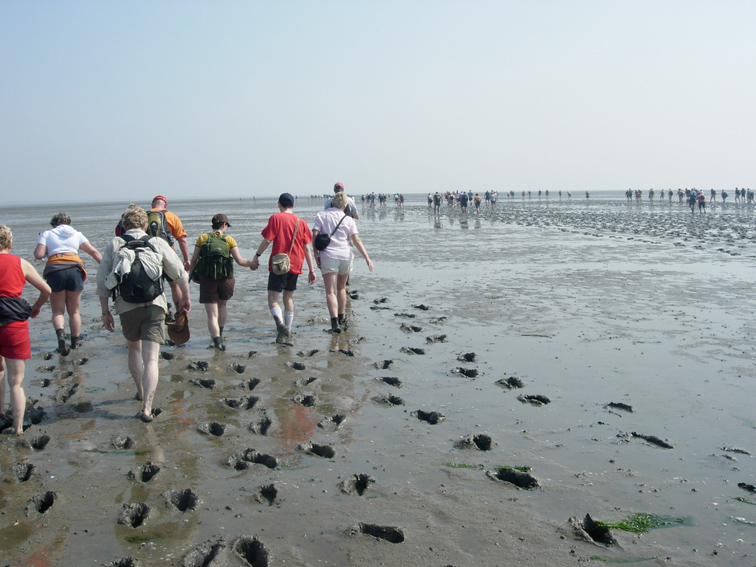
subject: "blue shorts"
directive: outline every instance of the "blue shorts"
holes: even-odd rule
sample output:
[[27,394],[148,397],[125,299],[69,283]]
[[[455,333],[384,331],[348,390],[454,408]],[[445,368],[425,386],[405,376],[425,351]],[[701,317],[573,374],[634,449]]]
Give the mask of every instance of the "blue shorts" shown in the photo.
[[78,266],[72,266],[68,268],[49,271],[45,279],[53,292],[72,291],[82,291],[84,288],[84,282],[82,272]]
[[294,274],[290,272],[282,275],[277,275],[272,272],[269,272],[269,276],[267,290],[279,292],[284,291],[290,291],[292,292],[296,290],[298,275],[300,274]]

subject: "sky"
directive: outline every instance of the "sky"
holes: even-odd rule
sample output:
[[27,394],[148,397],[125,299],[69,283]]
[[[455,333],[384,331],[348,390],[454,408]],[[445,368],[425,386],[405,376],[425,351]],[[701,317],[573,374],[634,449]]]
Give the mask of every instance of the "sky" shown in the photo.
[[170,198],[267,197],[286,191],[299,195],[331,193],[334,182],[343,182],[348,193],[511,190],[592,191],[682,187],[715,188],[756,187],[753,135],[756,131],[756,1],[415,0],[271,1],[56,1],[0,0],[0,194],[4,203],[147,200],[159,192]]

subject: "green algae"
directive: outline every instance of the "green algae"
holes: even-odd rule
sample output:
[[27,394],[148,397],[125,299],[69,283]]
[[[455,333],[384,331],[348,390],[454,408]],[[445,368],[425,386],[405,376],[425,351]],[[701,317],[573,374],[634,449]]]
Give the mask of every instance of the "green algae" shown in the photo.
[[649,530],[683,525],[692,525],[692,521],[690,518],[666,516],[644,513],[638,513],[616,523],[597,521],[598,526],[625,531],[637,534],[643,534],[648,532]]

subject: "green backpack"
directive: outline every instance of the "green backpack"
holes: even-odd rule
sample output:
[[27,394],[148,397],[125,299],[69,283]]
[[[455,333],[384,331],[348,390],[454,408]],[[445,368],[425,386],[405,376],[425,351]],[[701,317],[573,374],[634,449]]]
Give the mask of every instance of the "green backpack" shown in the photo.
[[208,233],[208,239],[202,244],[198,261],[192,278],[197,279],[199,275],[204,275],[216,279],[229,278],[233,277],[233,259],[225,236],[214,233]]

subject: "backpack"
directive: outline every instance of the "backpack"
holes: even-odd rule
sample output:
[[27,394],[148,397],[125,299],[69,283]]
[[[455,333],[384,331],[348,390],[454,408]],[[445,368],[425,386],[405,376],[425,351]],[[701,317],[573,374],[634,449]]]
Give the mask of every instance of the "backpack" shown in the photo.
[[148,219],[148,227],[146,231],[148,234],[162,238],[168,242],[171,247],[173,247],[174,243],[173,237],[166,219],[165,211],[161,210],[152,210],[147,213]]
[[[129,261],[131,256],[127,251],[132,251],[134,255],[129,271],[121,276],[116,275],[118,282],[113,291],[114,300],[117,292],[125,302],[132,303],[147,303],[153,301],[163,293],[162,274],[162,257],[147,243],[154,237],[148,234],[138,239],[125,234],[120,237],[126,242],[118,251],[115,266],[125,261]],[[152,256],[153,264],[156,262],[161,268],[155,280],[151,277],[141,259]]]
[[208,238],[202,245],[200,251],[200,255],[193,273],[193,278],[196,282],[199,276],[203,275],[216,279],[229,278],[233,277],[233,260],[230,253],[230,249],[225,235],[219,235],[216,233],[208,233]]

